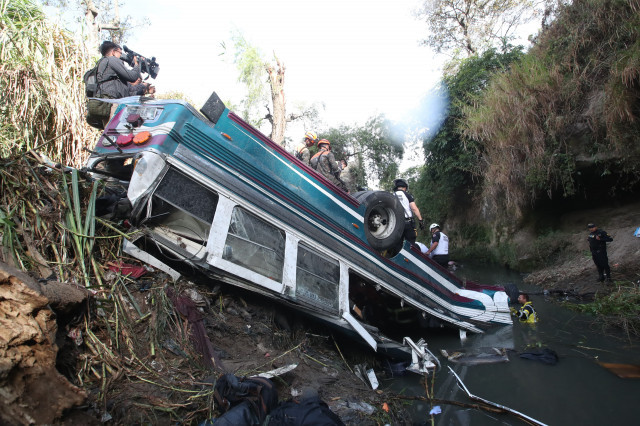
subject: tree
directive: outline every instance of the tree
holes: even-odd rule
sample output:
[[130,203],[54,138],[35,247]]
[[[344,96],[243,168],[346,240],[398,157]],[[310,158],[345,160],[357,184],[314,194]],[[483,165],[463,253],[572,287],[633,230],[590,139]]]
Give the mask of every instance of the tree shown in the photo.
[[378,115],[370,118],[363,126],[355,126],[351,127],[344,124],[336,128],[332,128],[320,134],[319,137],[327,139],[331,142],[333,152],[338,160],[345,159],[355,166],[356,186],[367,186],[369,181],[373,186],[377,185],[381,188],[391,188],[393,180],[397,177],[400,161],[404,152],[401,142],[394,140],[391,133],[389,123],[383,115]]
[[416,13],[417,18],[425,20],[431,33],[422,43],[433,48],[439,53],[446,51],[452,51],[451,56],[458,59],[464,51],[467,57],[475,54],[479,54],[492,47],[500,47],[514,38],[514,33],[519,26],[531,20],[534,16],[534,11],[538,2],[534,0],[425,0],[424,4]]
[[100,42],[104,37],[102,31],[108,31],[110,40],[119,44],[124,43],[131,31],[137,27],[150,25],[148,19],[144,18],[136,24],[130,15],[120,17],[120,2],[111,0],[44,0],[43,3],[47,5],[55,6],[64,11],[72,7],[82,12],[82,17],[77,20],[87,28],[86,35],[86,45],[90,47],[89,51],[95,51]]
[[[271,125],[270,139],[284,147],[285,141],[286,124],[299,119],[317,116],[318,107],[313,105],[296,114],[287,115],[284,86],[285,80],[285,65],[274,52],[273,57],[273,62],[265,60],[257,47],[249,43],[240,32],[235,32],[231,38],[234,54],[234,62],[239,73],[238,80],[246,86],[248,93],[241,103],[242,108],[240,112],[244,119],[258,128],[265,118]],[[259,110],[262,103],[267,111],[266,115],[262,115]],[[269,86],[271,105],[268,100],[266,84],[268,82]],[[222,49],[226,49],[224,43]]]
[[506,69],[523,56],[522,47],[510,48],[503,52],[498,52],[494,49],[487,50],[484,54],[463,60],[456,74],[444,76],[442,83],[434,92],[433,96],[447,98],[449,105],[443,124],[434,136],[424,141],[426,164],[421,170],[418,185],[437,202],[429,205],[431,216],[444,219],[449,212],[455,210],[458,200],[468,200],[475,190],[474,172],[478,167],[481,155],[476,141],[463,137],[464,108],[474,103],[487,87],[493,75]]
[[284,86],[285,66],[280,61],[274,53],[274,57],[276,66],[270,63],[265,63],[265,69],[269,77],[269,83],[271,91],[271,96],[273,112],[268,114],[265,118],[270,121],[272,128],[270,138],[278,143],[282,145],[284,141],[284,135],[286,127],[286,107],[284,91]]

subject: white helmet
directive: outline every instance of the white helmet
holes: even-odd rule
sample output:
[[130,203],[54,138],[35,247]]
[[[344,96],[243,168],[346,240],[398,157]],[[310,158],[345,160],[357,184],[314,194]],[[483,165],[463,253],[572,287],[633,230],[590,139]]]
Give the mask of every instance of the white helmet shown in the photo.
[[435,228],[440,228],[438,224],[437,223],[433,223],[431,224],[429,229],[431,230]]

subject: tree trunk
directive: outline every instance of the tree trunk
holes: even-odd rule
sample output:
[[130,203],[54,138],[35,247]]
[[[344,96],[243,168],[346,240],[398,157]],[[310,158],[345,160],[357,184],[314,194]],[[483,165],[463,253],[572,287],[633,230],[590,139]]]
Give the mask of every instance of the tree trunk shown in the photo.
[[285,104],[284,89],[284,80],[285,68],[276,56],[277,69],[275,69],[273,65],[267,64],[265,68],[269,76],[273,109],[272,116],[270,120],[272,125],[272,129],[270,137],[272,140],[282,146],[284,146],[284,141],[286,126]]
[[87,46],[89,46],[90,51],[94,54],[98,48],[99,42],[100,26],[97,19],[99,12],[92,0],[84,0],[85,12],[85,22],[87,29]]

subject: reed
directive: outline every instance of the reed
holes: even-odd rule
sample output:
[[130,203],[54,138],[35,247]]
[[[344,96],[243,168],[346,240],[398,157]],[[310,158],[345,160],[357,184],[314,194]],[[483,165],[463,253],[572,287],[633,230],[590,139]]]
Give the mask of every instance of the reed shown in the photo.
[[84,73],[94,62],[81,41],[77,40],[74,36],[48,20],[40,7],[30,0],[0,0],[0,158],[35,148],[44,153],[54,161],[69,165],[80,166],[89,155],[82,150],[85,145],[93,145],[99,134],[85,123],[85,96],[82,78]]

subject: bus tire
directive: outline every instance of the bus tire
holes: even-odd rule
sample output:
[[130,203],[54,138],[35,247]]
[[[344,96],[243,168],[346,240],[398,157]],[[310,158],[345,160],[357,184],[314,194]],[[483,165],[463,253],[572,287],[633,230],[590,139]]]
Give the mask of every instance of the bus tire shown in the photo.
[[352,194],[356,199],[367,206],[364,216],[364,229],[367,240],[373,249],[380,251],[392,249],[402,242],[404,231],[404,212],[401,204],[393,194],[382,191],[365,191]]

